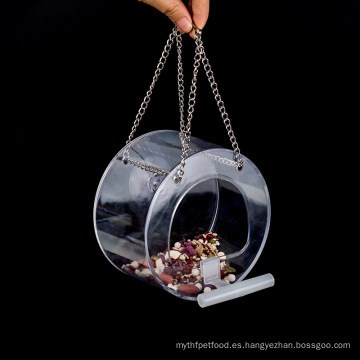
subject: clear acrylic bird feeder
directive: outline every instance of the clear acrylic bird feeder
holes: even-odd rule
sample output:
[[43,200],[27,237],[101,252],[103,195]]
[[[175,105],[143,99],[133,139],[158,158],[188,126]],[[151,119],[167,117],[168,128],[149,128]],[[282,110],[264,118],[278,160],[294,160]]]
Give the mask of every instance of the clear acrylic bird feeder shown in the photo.
[[[160,60],[162,64],[155,74],[150,90],[144,100],[146,104],[138,115],[126,146],[119,151],[107,167],[96,192],[94,208],[94,226],[99,245],[110,262],[122,272],[163,289],[176,296],[188,300],[197,300],[200,306],[208,306],[274,285],[274,278],[269,274],[248,280],[243,280],[255,264],[263,249],[268,234],[270,222],[270,201],[267,186],[259,170],[249,159],[240,154],[231,126],[233,151],[190,136],[190,126],[194,107],[198,66],[202,63],[207,74],[219,106],[223,105],[204,50],[200,31],[196,32],[196,46],[193,79],[190,91],[187,125],[181,117],[181,131],[159,130],[133,138],[134,133],[144,113],[152,91],[174,41],[178,47],[178,69],[180,112],[183,117],[183,79],[181,61],[181,34],[174,28]],[[226,113],[226,125],[231,123]]]

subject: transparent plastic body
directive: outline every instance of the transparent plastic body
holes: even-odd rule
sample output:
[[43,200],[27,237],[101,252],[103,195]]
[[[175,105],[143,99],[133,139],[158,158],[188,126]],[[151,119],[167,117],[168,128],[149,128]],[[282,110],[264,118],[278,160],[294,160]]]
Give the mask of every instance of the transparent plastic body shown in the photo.
[[[223,269],[231,283],[242,280],[255,264],[265,244],[270,224],[270,200],[265,182],[260,172],[250,160],[243,156],[244,166],[239,172],[234,165],[232,151],[193,137],[190,144],[191,150],[184,169],[185,173],[181,182],[177,184],[174,179],[181,157],[181,144],[178,131],[162,130],[143,135],[133,140],[129,145],[129,159],[166,170],[170,174],[162,176],[144,170],[129,163],[125,164],[122,160],[125,147],[116,155],[107,168],[101,180],[96,194],[94,208],[94,220],[95,230],[99,244],[105,255],[114,266],[130,275],[164,289],[176,296],[193,301],[207,287],[202,280],[200,270],[200,263],[207,255],[203,253],[180,260],[186,244],[194,241],[205,250],[220,257]],[[193,237],[207,232],[215,238],[208,241],[205,234],[200,243]],[[218,248],[212,253],[207,247]]]

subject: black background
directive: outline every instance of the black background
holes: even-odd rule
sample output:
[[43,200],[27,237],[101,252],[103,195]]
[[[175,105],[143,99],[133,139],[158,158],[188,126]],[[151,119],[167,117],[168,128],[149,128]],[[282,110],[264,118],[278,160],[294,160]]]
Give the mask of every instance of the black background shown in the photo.
[[[350,207],[356,196],[355,160],[356,134],[354,127],[359,118],[358,106],[359,100],[358,63],[360,4],[355,1],[259,1],[212,1],[209,20],[203,32],[203,41],[241,149],[260,169],[268,185],[272,203],[272,220],[267,245],[249,277],[271,272],[275,278],[275,287],[237,300],[204,309],[124,275],[110,265],[98,247],[92,223],[92,208],[97,185],[109,161],[123,147],[140,104],[149,86],[157,63],[172,26],[167,18],[150,7],[136,1],[95,0],[61,1],[48,0],[1,3],[2,49],[1,144],[7,170],[4,174],[4,217],[11,226],[10,250],[3,255],[17,271],[7,272],[9,305],[15,305],[8,333],[16,338],[21,334],[31,341],[25,349],[41,352],[43,342],[49,344],[53,352],[68,354],[71,345],[81,354],[92,349],[115,350],[120,357],[127,348],[133,356],[144,350],[154,354],[172,354],[178,341],[248,341],[349,342],[355,347],[351,326],[355,312],[353,301],[355,295],[350,288],[356,268],[350,257],[357,239],[357,222],[350,217],[356,213]],[[175,51],[173,51],[155,89],[151,103],[138,130],[139,135],[157,129],[178,129]],[[204,74],[200,69],[197,100],[192,132],[194,136],[228,147],[229,141]],[[194,43],[189,36],[184,36],[185,82],[190,82]]]

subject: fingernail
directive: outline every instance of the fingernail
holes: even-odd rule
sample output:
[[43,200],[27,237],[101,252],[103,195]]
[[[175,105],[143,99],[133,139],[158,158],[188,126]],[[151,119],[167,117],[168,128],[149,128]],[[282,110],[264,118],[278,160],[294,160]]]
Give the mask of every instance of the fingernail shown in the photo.
[[176,24],[180,31],[187,33],[191,31],[192,27],[192,25],[190,21],[185,17],[184,17],[177,21]]

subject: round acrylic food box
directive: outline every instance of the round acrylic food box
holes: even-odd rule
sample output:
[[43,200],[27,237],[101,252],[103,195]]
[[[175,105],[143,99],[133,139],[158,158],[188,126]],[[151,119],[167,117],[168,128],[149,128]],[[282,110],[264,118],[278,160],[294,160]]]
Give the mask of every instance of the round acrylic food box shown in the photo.
[[[191,137],[190,149],[181,183],[173,181],[181,159],[182,147],[178,131],[162,130],[145,134],[135,139],[119,152],[109,164],[98,186],[94,207],[94,222],[96,235],[100,246],[108,260],[121,271],[139,280],[147,282],[183,299],[196,301],[203,297],[220,290],[228,293],[224,300],[231,298],[231,290],[244,279],[256,262],[265,244],[270,224],[270,201],[268,191],[262,175],[253,163],[243,155],[243,167],[241,171],[236,168],[231,150]],[[123,161],[125,150],[130,161]]]

